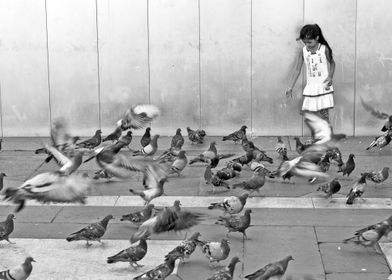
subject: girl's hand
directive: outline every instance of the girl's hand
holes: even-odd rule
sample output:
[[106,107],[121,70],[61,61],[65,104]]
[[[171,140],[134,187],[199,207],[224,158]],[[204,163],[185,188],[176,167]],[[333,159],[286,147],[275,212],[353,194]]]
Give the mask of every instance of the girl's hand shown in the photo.
[[325,87],[327,91],[331,85],[332,87],[332,79],[331,77],[327,77],[324,81]]
[[292,87],[291,89],[290,87],[286,89],[285,93],[287,98],[291,97],[292,98],[293,98],[292,93]]

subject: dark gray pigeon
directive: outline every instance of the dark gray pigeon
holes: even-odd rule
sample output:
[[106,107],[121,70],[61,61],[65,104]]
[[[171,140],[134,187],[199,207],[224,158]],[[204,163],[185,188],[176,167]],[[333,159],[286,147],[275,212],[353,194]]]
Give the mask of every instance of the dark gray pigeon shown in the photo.
[[14,221],[13,221],[15,218],[14,214],[9,214],[4,222],[0,222],[0,241],[5,240],[12,244],[15,244],[9,240],[9,235],[13,232],[14,228]]
[[224,269],[215,273],[209,278],[206,280],[233,280],[233,276],[236,264],[240,261],[238,257],[233,257],[231,261],[228,266]]
[[80,142],[76,144],[76,147],[81,148],[93,149],[94,148],[101,144],[101,133],[102,133],[100,129],[97,129],[93,137],[90,138]]
[[154,204],[153,204],[149,203],[151,204],[146,205],[142,210],[138,211],[128,214],[122,216],[121,221],[129,221],[137,225],[139,225],[147,220],[152,217],[154,206],[155,208]]
[[[277,262],[272,263],[268,264],[262,268],[251,274],[245,276],[246,279],[251,280],[257,280],[280,279],[285,273],[287,269],[289,261],[293,260],[292,256],[287,256],[287,257]],[[272,278],[275,277],[277,278]]]

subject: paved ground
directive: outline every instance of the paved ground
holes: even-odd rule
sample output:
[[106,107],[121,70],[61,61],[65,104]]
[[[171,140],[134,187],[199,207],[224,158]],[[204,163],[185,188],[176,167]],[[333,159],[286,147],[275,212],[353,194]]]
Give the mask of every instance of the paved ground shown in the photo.
[[[346,206],[344,197],[361,172],[380,169],[391,164],[391,149],[365,151],[372,137],[349,138],[341,144],[344,162],[350,153],[354,153],[357,166],[351,176],[341,181],[343,186],[333,203],[327,202],[321,193],[316,192],[317,184],[310,185],[306,180],[293,178],[291,184],[283,183],[279,180],[268,180],[261,191],[262,196],[250,198],[245,208],[252,208],[252,226],[247,232],[249,239],[245,240],[237,233],[230,233],[231,251],[229,257],[239,256],[241,263],[237,266],[234,279],[239,279],[270,262],[292,254],[295,260],[290,263],[287,273],[293,279],[302,279],[305,274],[317,279],[352,280],[370,280],[387,279],[391,272],[388,262],[392,249],[387,239],[382,241],[383,256],[370,249],[344,244],[340,241],[352,235],[355,230],[390,216],[392,211],[392,190],[389,179],[380,185],[369,183],[364,196],[367,200],[350,206]],[[167,196],[156,199],[154,203],[162,206],[169,205],[176,199],[180,199],[187,210],[205,213],[207,218],[187,233],[153,235],[149,245],[149,254],[139,263],[146,265],[135,273],[126,263],[106,264],[106,258],[129,246],[128,239],[136,229],[132,224],[118,220],[123,215],[141,207],[142,199],[130,195],[128,188],[141,188],[140,176],[136,175],[129,181],[111,180],[96,181],[87,205],[67,204],[42,205],[32,202],[21,212],[17,214],[15,230],[11,237],[16,244],[0,243],[0,270],[20,263],[28,253],[37,260],[30,279],[128,279],[159,264],[163,256],[186,236],[195,231],[200,231],[203,239],[220,240],[226,233],[226,229],[215,224],[216,218],[222,213],[206,209],[210,202],[231,194],[240,194],[241,190],[220,191],[214,194],[203,179],[204,165],[196,164],[185,169],[181,177],[172,177],[164,188]],[[34,154],[33,150],[49,140],[42,138],[5,138],[0,156],[0,171],[7,173],[4,182],[5,187],[20,185],[42,161],[43,156]],[[82,242],[69,243],[64,240],[68,235],[89,223],[97,221],[109,213],[114,215],[116,219],[111,221],[104,237],[105,245],[95,244],[87,249]],[[179,275],[185,280],[207,279],[216,270],[209,268],[207,260],[198,249],[187,264],[179,266]],[[216,140],[219,153],[234,153],[239,156],[243,153],[240,145],[220,141],[218,137],[209,137],[203,145],[191,145],[187,140],[184,146],[189,159],[207,149],[209,141]],[[264,149],[274,160],[273,165],[266,163],[266,167],[272,170],[278,166],[280,161],[274,151],[275,137],[260,137],[253,140],[255,144]],[[16,207],[6,202],[0,202],[0,221]],[[91,175],[98,168],[92,160],[80,168]],[[169,145],[170,138],[160,137],[159,144],[161,151]],[[342,179],[336,165],[332,165],[328,174]],[[232,183],[248,178],[252,174],[250,170],[243,170],[239,178]],[[42,166],[38,172],[56,169],[55,165],[51,163]],[[295,143],[291,138],[289,156],[295,156]],[[139,138],[135,138],[130,148],[139,149]],[[224,166],[224,161],[217,167]]]

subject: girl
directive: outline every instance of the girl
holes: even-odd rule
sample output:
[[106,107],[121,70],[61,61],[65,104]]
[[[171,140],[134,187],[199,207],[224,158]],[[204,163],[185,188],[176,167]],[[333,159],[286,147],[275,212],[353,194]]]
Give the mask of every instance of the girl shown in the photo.
[[290,85],[285,92],[287,97],[292,97],[292,90],[301,72],[303,61],[306,65],[307,82],[303,92],[303,97],[302,111],[306,111],[319,112],[321,116],[329,122],[329,109],[334,107],[333,90],[332,81],[335,69],[335,63],[333,59],[332,50],[324,37],[320,28],[317,24],[310,24],[302,27],[299,38],[305,45],[299,53]]

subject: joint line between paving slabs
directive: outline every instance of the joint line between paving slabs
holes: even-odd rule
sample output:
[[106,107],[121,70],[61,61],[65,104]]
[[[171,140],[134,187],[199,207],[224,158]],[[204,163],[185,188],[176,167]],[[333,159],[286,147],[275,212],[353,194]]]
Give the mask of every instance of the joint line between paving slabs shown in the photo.
[[116,206],[118,201],[120,197],[121,196],[117,196],[117,199],[115,201],[113,206]]
[[324,279],[326,279],[326,275],[327,275],[325,267],[322,256],[320,248],[320,245],[317,234],[315,227],[314,225],[313,228],[317,244],[317,246],[319,253],[320,258],[324,273]]
[[61,207],[59,210],[51,220],[50,223],[53,223],[54,221],[61,212],[63,211],[64,207]]

